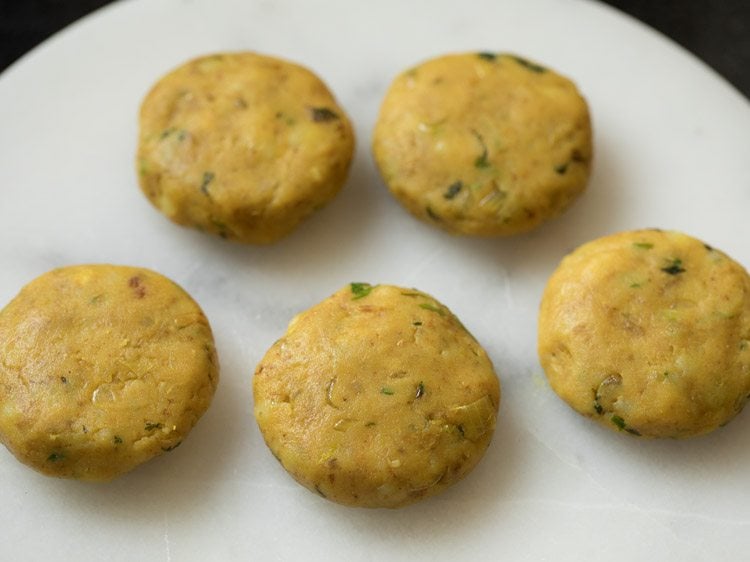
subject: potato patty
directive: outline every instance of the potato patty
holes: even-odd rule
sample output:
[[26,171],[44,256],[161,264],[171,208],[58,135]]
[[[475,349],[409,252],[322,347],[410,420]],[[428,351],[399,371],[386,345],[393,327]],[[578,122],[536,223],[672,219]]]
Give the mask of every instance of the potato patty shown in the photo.
[[159,80],[143,101],[140,113],[140,133],[137,160],[141,188],[151,203],[174,222],[247,243],[271,243],[288,234],[307,216],[333,198],[345,182],[353,151],[354,141],[352,128],[346,115],[324,83],[310,71],[293,63],[253,53],[227,53],[198,58],[179,67]]
[[53,270],[30,282],[0,313],[0,441],[22,462],[47,475],[88,480],[110,480],[153,457],[178,446],[210,404],[218,379],[218,363],[209,323],[199,307],[185,291],[161,275],[142,268],[107,265],[81,265]]
[[255,416],[268,446],[286,469],[299,483],[327,498],[346,505],[369,507],[398,507],[442,491],[466,475],[481,459],[492,438],[500,396],[499,383],[487,354],[447,308],[423,292],[391,286],[354,283],[293,319],[286,334],[272,346],[256,369],[254,380]]
[[587,104],[571,81],[540,65],[514,55],[487,53],[469,53],[443,56],[423,63],[403,73],[394,80],[382,104],[373,139],[373,151],[383,179],[394,196],[415,216],[454,233],[474,235],[510,235],[529,230],[563,211],[586,188],[592,155],[592,136]]
[[729,422],[743,407],[750,392],[750,279],[743,268],[723,253],[683,233],[641,230],[612,235],[587,243],[565,258],[551,277],[544,292],[539,319],[539,356],[552,388],[578,412],[600,422],[611,429],[645,437],[685,437],[707,433]]

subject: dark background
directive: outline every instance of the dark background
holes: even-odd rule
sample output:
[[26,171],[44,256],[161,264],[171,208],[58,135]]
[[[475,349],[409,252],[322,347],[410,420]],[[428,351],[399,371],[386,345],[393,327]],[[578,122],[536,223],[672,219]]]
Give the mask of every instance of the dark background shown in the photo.
[[[607,0],[608,4],[632,15],[667,35],[702,59],[721,74],[750,99],[750,0]],[[86,14],[110,2],[106,0],[0,0],[0,71],[51,34]]]

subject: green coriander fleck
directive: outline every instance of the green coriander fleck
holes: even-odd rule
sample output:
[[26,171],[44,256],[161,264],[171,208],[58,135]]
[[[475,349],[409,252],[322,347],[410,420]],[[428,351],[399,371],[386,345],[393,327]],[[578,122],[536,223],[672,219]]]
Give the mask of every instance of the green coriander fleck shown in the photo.
[[385,395],[392,395],[396,392],[394,390],[388,387],[383,387],[380,392]]
[[223,238],[228,238],[228,226],[223,222],[212,217],[210,219],[212,224],[218,231],[218,235]]
[[547,69],[524,58],[516,56],[510,56],[514,61],[528,70],[532,72],[539,73],[544,73]]
[[450,200],[454,199],[462,189],[463,185],[462,181],[458,180],[449,186],[442,196],[446,199]]
[[475,167],[481,169],[490,167],[491,165],[488,159],[488,152],[486,144],[483,137],[479,132],[475,130],[471,130],[471,132],[476,139],[480,145],[482,151],[480,155],[475,159],[474,163]]
[[419,399],[420,398],[424,395],[425,389],[423,382],[422,383],[421,380],[417,386],[415,394],[415,399]]
[[444,312],[441,308],[434,304],[430,303],[421,303],[420,302],[419,307],[430,311],[438,313],[439,315],[444,316]]
[[353,282],[350,285],[351,291],[353,294],[352,300],[357,300],[365,297],[370,294],[373,288],[369,283]]
[[611,420],[613,424],[617,426],[620,430],[624,430],[626,426],[626,424],[623,418],[617,415],[612,415]]
[[326,122],[339,119],[339,116],[329,108],[321,107],[319,108],[311,108],[310,111],[313,122]]
[[661,271],[671,275],[677,275],[686,271],[682,266],[682,260],[678,258],[674,258],[668,265],[662,268],[661,267]]

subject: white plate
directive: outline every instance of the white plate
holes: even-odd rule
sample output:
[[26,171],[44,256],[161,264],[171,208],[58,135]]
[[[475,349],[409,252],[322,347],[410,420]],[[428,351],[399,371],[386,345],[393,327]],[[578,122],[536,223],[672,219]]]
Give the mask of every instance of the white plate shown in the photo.
[[[746,413],[711,436],[685,441],[644,441],[614,434],[574,414],[547,387],[535,354],[536,310],[545,280],[565,253],[582,242],[618,230],[650,226],[683,229],[750,265],[750,105],[700,62],[646,28],[599,4],[578,0],[377,1],[231,0],[133,0],[113,5],[59,34],[0,76],[0,269],[0,304],[9,301],[24,283],[52,267],[85,262],[136,264],[159,270],[185,286],[202,305],[215,329],[223,370],[214,404],[182,447],[107,485],[48,479],[17,463],[7,451],[0,449],[0,551],[6,560],[259,560],[263,559],[430,560],[672,560],[745,559],[750,528],[750,418]],[[452,308],[488,350],[500,374],[504,392],[497,434],[484,460],[466,480],[442,495],[399,511],[347,509],[325,501],[293,483],[266,449],[251,414],[251,377],[256,363],[293,316],[352,280],[402,284],[427,290]],[[533,233],[511,239],[485,240],[452,237],[410,218],[382,187],[369,154],[369,141],[380,100],[391,78],[406,67],[439,53],[466,50],[514,51],[543,62],[573,78],[591,103],[596,139],[595,169],[589,191],[567,214]],[[299,61],[322,75],[354,118],[359,144],[349,182],[339,197],[289,238],[270,248],[245,247],[174,226],[152,209],[137,188],[133,162],[137,111],[143,95],[158,76],[190,57],[211,51],[251,49]]]

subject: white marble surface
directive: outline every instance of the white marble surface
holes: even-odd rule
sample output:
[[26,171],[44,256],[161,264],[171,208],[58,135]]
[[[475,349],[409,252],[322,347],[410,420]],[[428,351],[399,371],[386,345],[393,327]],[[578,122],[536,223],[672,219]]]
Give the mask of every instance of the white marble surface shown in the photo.
[[[641,441],[604,430],[571,412],[547,387],[535,354],[536,312],[544,282],[564,254],[583,241],[618,230],[650,226],[686,230],[750,265],[750,105],[706,67],[655,33],[601,5],[583,0],[350,1],[344,0],[129,0],[112,6],[62,32],[0,76],[0,304],[9,301],[24,283],[52,267],[85,262],[136,264],[157,269],[185,286],[203,306],[216,333],[223,376],[213,405],[182,447],[107,485],[51,480],[22,466],[0,447],[0,558],[10,560],[554,560],[697,560],[746,558],[750,525],[750,413],[710,436],[687,441]],[[331,504],[294,484],[265,448],[251,413],[251,376],[255,365],[292,316],[352,280],[413,285],[430,292],[454,310],[488,350],[500,375],[504,393],[496,436],[483,462],[466,480],[443,495],[399,511],[352,510]],[[380,98],[398,71],[432,55],[461,50],[513,51],[540,60],[575,79],[591,104],[596,138],[595,168],[589,191],[566,215],[531,234],[504,240],[457,239],[413,220],[391,199],[380,182],[369,154],[369,141]],[[266,248],[245,247],[174,226],[152,209],[137,189],[133,163],[138,104],[152,82],[166,70],[197,54],[248,48],[297,60],[324,77],[353,117],[359,141],[351,176],[341,196],[282,243]]]

